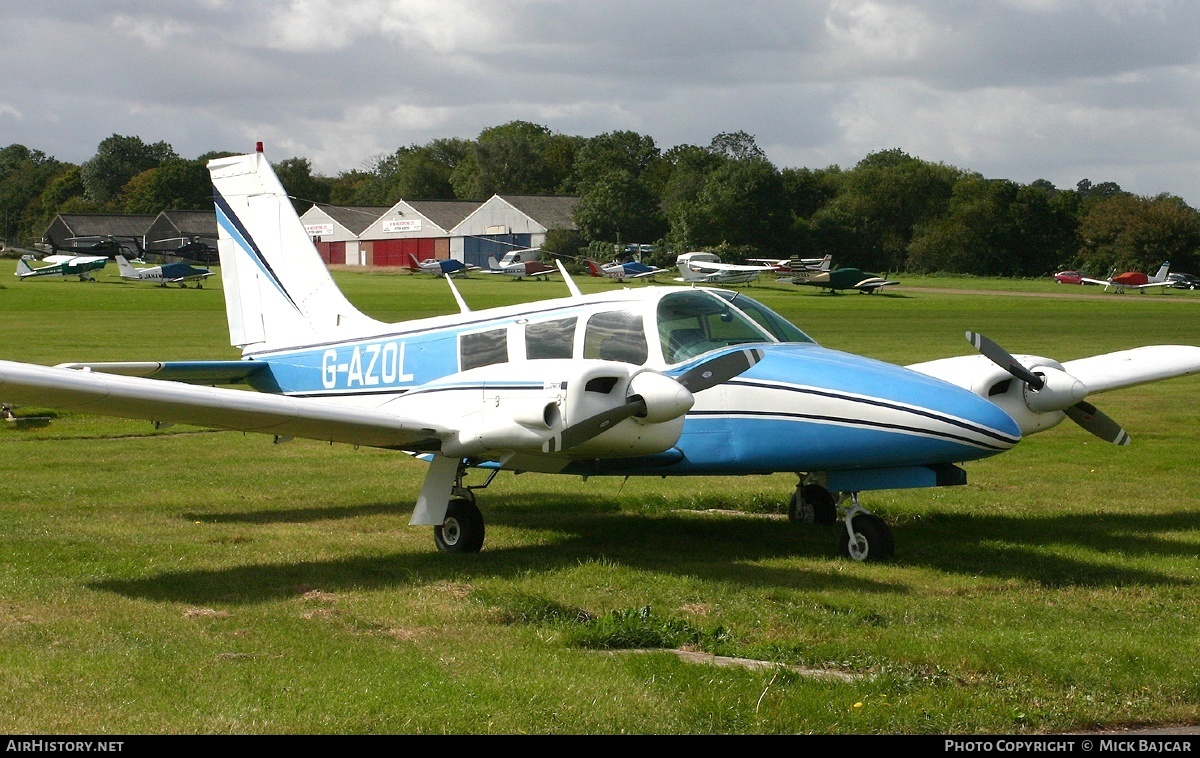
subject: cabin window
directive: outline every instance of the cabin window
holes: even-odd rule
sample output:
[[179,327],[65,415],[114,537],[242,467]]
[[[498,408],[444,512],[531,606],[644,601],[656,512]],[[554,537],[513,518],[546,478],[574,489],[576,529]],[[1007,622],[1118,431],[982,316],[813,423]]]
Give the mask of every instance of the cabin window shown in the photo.
[[495,329],[487,331],[460,335],[459,348],[460,366],[462,370],[508,362],[507,337],[507,329]]
[[577,318],[566,318],[527,324],[525,330],[526,357],[531,360],[569,358],[573,357],[573,343]]
[[648,349],[642,318],[639,314],[626,311],[613,311],[594,314],[589,318],[585,332],[583,352],[583,358],[611,360],[641,365],[647,361]]

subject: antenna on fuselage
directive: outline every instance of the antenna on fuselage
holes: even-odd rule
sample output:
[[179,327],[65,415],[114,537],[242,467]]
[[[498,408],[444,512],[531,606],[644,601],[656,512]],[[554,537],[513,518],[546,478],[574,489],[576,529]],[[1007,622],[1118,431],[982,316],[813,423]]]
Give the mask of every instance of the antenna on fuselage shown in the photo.
[[570,292],[575,297],[581,297],[582,293],[572,278],[559,258],[555,258],[555,263],[561,273],[562,274]]
[[450,275],[443,276],[447,282],[456,301],[460,309],[460,313],[466,313],[470,312],[470,308],[469,308],[453,283],[452,278]]

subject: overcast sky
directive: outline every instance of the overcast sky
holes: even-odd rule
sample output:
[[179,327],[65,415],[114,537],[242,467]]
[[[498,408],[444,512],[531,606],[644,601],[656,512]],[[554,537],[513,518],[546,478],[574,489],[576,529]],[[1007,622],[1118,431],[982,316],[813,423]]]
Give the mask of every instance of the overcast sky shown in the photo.
[[333,176],[406,146],[448,137],[475,139],[482,129],[515,120],[535,122],[557,133],[587,137],[622,129],[649,135],[663,151],[679,144],[707,145],[718,132],[749,132],[777,167],[851,167],[873,151],[898,148],[915,157],[1026,184],[1040,178],[1071,189],[1082,179],[1109,181],[1140,195],[1174,194],[1200,209],[1200,2],[1186,0],[474,0],[4,0],[0,13],[0,147],[18,143],[75,164],[90,159],[100,141],[115,133],[169,143],[184,159],[219,150],[247,152],[263,140],[269,160],[308,157],[317,173]]

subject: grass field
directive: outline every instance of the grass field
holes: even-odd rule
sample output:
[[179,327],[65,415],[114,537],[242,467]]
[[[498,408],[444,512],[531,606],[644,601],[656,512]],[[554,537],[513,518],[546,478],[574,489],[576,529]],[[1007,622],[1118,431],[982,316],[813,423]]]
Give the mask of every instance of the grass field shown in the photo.
[[[836,528],[794,525],[783,514],[795,476],[632,480],[503,474],[479,496],[489,535],[479,555],[438,554],[429,528],[407,526],[425,465],[398,453],[301,441],[275,446],[270,438],[18,408],[20,415],[49,415],[48,426],[0,429],[0,731],[12,734],[705,734],[1033,734],[1200,722],[1200,501],[1195,494],[1200,446],[1200,375],[1091,397],[1134,437],[1131,447],[1107,446],[1069,423],[1024,440],[1014,451],[966,466],[970,483],[958,488],[864,492],[863,504],[890,522],[897,556],[887,564],[860,564],[838,557]],[[978,330],[1013,351],[1068,359],[1146,344],[1200,344],[1200,293],[1116,294],[1040,281],[900,277],[903,285],[881,295],[830,295],[786,284],[758,283],[747,289],[825,345],[901,364],[972,352],[963,331]],[[51,364],[65,361],[230,358],[220,283],[185,290],[121,282],[108,270],[98,282],[0,282],[0,358]],[[444,281],[404,273],[339,270],[334,273],[349,298],[377,319],[397,320],[457,310]],[[457,282],[472,309],[566,294],[562,283],[475,278]],[[585,292],[621,284],[579,278]]]

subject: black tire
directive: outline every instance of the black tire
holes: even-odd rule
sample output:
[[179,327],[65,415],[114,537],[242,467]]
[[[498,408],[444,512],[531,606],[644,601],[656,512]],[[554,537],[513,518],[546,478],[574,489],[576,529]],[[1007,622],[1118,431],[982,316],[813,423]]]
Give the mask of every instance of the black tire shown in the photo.
[[882,519],[872,514],[863,513],[855,517],[852,521],[858,548],[857,554],[852,553],[850,548],[851,542],[849,533],[843,527],[839,540],[840,551],[843,556],[854,560],[878,562],[890,560],[894,555],[894,544],[890,529]]
[[444,523],[434,527],[434,535],[435,543],[439,551],[451,553],[476,553],[480,551],[484,542],[485,526],[482,515],[474,503],[464,499],[454,499],[449,502]]
[[813,524],[825,526],[834,524],[837,520],[836,504],[832,493],[820,485],[811,484],[798,487],[790,499],[788,514],[790,521],[798,523]]

